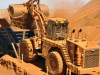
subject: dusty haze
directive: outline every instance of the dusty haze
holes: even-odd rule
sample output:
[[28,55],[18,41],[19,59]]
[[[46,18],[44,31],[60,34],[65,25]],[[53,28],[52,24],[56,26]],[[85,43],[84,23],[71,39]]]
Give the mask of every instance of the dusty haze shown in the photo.
[[[88,2],[91,0],[41,0],[41,3],[44,4],[48,5],[48,6],[50,10],[50,16],[53,17],[58,17],[67,18],[73,15],[76,11],[82,7]],[[24,2],[28,1],[29,0],[24,0]]]
[[[50,16],[57,17],[67,18],[71,17],[75,12],[76,14],[76,11],[82,7],[88,2],[91,0],[51,0],[51,4],[53,2],[54,3],[52,7],[53,11],[49,11],[53,14]],[[48,3],[49,7],[50,7],[50,6]]]

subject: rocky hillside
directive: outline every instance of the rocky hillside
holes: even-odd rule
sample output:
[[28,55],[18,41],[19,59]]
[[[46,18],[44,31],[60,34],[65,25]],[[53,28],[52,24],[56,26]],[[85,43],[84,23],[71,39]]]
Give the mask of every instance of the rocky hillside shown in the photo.
[[70,29],[74,29],[74,28],[78,30],[78,29],[82,28],[80,29],[83,29],[83,32],[87,34],[87,36],[88,40],[97,41],[99,41],[100,39],[100,32],[99,34],[100,30],[100,20],[99,22],[100,18],[100,0],[94,0],[90,1],[87,5],[83,7],[71,18],[70,19]]

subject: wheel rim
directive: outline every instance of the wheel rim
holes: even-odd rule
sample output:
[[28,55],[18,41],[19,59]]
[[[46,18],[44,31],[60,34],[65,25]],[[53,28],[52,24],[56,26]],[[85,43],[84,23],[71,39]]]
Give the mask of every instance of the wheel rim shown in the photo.
[[26,62],[32,62],[34,57],[36,56],[33,56],[33,48],[30,40],[28,39],[24,39],[20,44],[21,55],[22,53],[23,55],[23,60]]
[[55,51],[48,53],[48,55],[46,59],[46,66],[48,67],[48,71],[50,75],[58,75],[58,74],[62,75],[63,71],[63,61],[59,53]]
[[52,56],[49,57],[50,62],[50,66],[52,70],[56,70],[57,68],[57,63],[56,59]]

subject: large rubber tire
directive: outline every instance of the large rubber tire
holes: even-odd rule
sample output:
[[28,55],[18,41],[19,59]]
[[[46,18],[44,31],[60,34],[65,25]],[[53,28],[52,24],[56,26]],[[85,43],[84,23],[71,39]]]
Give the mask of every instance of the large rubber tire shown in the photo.
[[48,54],[48,55],[46,59],[46,67],[48,67],[48,71],[50,75],[62,75],[63,71],[63,61],[61,56],[58,52],[54,51],[49,53]]
[[23,53],[23,60],[26,62],[31,62],[36,58],[36,54],[32,52],[34,51],[32,50],[34,50],[31,42],[30,39],[26,39],[22,40],[22,42],[20,44],[20,48],[21,56]]

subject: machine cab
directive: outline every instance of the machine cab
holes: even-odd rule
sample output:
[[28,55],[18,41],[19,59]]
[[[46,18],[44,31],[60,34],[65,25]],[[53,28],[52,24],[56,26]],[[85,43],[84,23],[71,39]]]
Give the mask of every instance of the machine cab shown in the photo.
[[66,19],[58,18],[50,18],[48,21],[48,23],[46,27],[47,37],[48,38],[54,40],[65,40],[63,39],[67,37],[68,25],[68,21]]

